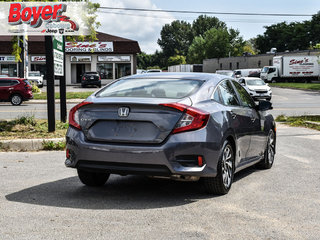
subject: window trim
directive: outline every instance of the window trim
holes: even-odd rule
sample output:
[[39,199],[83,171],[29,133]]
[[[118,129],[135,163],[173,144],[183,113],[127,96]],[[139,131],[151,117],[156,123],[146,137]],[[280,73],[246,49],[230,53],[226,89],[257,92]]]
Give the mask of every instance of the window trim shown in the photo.
[[256,104],[255,103],[251,96],[248,94],[252,101],[252,102],[254,105],[253,107],[245,106],[243,105],[243,101],[241,99],[240,94],[236,88],[233,82],[235,82],[239,84],[246,92],[248,90],[245,90],[245,88],[241,86],[242,85],[234,80],[231,80],[232,84],[233,87],[236,92],[238,100],[239,100],[241,104],[240,107],[244,108],[255,109]]
[[[225,81],[229,81],[233,90],[234,91],[236,95],[235,96],[237,101],[239,105],[225,105],[223,101],[217,103],[219,103],[223,105],[223,106],[234,107],[242,107],[241,103],[242,103],[239,99],[238,93],[235,89],[234,85],[232,83],[233,79],[232,79],[227,78],[223,79],[219,82],[217,84],[211,96],[211,100],[215,101],[216,103],[217,101],[214,100],[214,94],[218,87],[219,86]],[[220,89],[219,90],[219,94],[220,100],[223,100],[222,97]]]

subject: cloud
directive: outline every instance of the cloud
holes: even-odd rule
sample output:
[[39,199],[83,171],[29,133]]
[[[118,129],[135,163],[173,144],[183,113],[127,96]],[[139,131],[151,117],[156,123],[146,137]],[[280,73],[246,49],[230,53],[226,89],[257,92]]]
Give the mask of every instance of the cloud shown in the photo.
[[[138,41],[142,51],[149,53],[153,53],[161,48],[157,45],[157,41],[160,36],[160,32],[164,24],[173,22],[172,21],[176,19],[170,14],[166,13],[145,12],[101,9],[97,12],[101,27],[97,30],[99,31],[118,36]],[[149,0],[110,0],[104,1],[100,0],[96,0],[92,2],[98,2],[103,7],[135,8],[154,9],[160,9]]]

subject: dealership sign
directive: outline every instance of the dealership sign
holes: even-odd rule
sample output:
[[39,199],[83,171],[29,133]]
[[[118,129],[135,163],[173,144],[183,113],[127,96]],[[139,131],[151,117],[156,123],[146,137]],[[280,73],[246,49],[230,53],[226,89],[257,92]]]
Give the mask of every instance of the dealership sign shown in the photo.
[[56,34],[65,35],[85,35],[89,34],[89,29],[86,23],[85,16],[87,12],[85,7],[87,6],[85,2],[40,2],[15,2],[11,3],[5,2],[0,2],[0,35],[52,35]]
[[90,53],[95,52],[113,52],[114,50],[113,46],[113,42],[67,42],[65,47],[65,51],[68,52],[86,52]]

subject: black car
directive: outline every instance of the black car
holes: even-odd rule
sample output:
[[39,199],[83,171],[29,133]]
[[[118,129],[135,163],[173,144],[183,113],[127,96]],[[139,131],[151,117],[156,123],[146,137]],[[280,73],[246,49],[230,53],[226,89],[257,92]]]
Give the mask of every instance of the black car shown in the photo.
[[84,87],[89,86],[87,85],[99,86],[97,87],[101,88],[101,78],[98,72],[87,72],[83,74],[81,80],[81,86]]

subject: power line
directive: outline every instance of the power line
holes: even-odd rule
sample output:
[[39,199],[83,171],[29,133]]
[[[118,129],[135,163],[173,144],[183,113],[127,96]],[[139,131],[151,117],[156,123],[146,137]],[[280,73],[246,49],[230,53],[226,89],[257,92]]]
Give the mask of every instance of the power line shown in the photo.
[[100,7],[101,9],[118,10],[132,11],[149,12],[153,12],[172,13],[195,14],[199,14],[218,15],[228,15],[257,16],[279,16],[296,17],[300,16],[301,17],[307,17],[314,16],[311,14],[296,14],[276,13],[254,13],[226,12],[222,12],[202,11],[197,11],[177,10],[168,10],[152,9],[132,8],[128,8],[108,7]]
[[[102,13],[120,15],[130,16],[139,17],[144,17],[158,19],[163,19],[172,20],[173,18],[159,16],[151,15],[132,14],[128,13],[120,12],[106,11],[98,10],[98,12]],[[269,21],[254,19],[227,19],[222,21],[227,22],[246,23],[252,23],[256,24],[267,23],[273,23],[276,21]],[[186,18],[185,17],[181,18],[178,17],[178,18],[175,17],[175,19],[180,19],[186,20]],[[187,19],[191,20],[195,18],[188,17]]]

